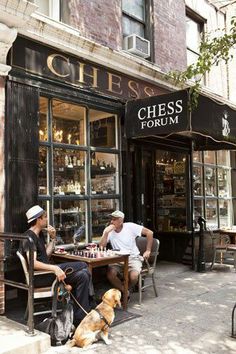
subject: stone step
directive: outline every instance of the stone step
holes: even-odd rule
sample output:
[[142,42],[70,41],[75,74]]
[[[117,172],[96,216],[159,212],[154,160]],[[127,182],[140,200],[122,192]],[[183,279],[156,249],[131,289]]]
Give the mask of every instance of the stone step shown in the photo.
[[0,315],[0,339],[1,343],[0,350],[0,354],[23,354],[27,353],[34,354],[40,354],[44,353],[51,347],[50,340],[50,336],[44,333],[35,330],[36,335],[32,336],[27,335],[26,331],[27,327],[17,322],[13,321],[9,319],[4,316]]

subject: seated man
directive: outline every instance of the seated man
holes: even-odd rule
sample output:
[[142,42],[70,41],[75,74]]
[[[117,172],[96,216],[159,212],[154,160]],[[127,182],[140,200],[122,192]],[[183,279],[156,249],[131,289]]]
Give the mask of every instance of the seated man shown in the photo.
[[[147,237],[147,246],[146,250],[143,255],[143,257],[148,259],[150,255],[152,246],[153,238],[153,232],[150,230],[140,225],[130,222],[124,222],[124,213],[118,210],[110,214],[111,218],[110,225],[105,228],[101,239],[99,245],[101,247],[105,247],[109,241],[114,249],[118,249],[122,251],[126,251],[130,254],[129,259],[129,288],[133,287],[137,283],[139,274],[141,270],[142,264],[142,258],[139,254],[139,251],[136,245],[135,237],[143,235]],[[112,285],[124,293],[124,287],[122,282],[118,276],[122,271],[122,264],[113,264],[108,267],[108,271],[107,276]]]
[[[38,277],[34,280],[34,285],[38,287],[43,286],[51,285],[56,276],[58,280],[61,281],[65,280],[66,283],[72,285],[72,291],[76,299],[87,312],[90,310],[89,295],[93,295],[92,293],[93,289],[92,285],[91,276],[86,263],[78,261],[79,262],[69,262],[56,265],[50,263],[49,259],[55,247],[56,235],[56,231],[52,226],[48,225],[46,212],[38,205],[35,205],[26,212],[26,214],[30,228],[24,233],[31,237],[34,243],[33,247],[34,253],[34,269],[39,270],[54,271],[55,276],[50,274],[46,276]],[[76,304],[75,305],[74,317],[76,326],[85,316],[85,312]],[[22,251],[26,254],[29,260],[29,240],[24,240],[22,244]],[[50,237],[50,242],[46,247],[42,230],[46,230]],[[68,275],[65,273],[67,269],[73,270]]]

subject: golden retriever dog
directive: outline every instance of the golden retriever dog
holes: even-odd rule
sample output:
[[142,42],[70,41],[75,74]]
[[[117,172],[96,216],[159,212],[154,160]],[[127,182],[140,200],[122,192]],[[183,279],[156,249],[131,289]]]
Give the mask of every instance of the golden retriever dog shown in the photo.
[[121,292],[118,290],[113,288],[104,293],[102,301],[95,309],[91,310],[81,322],[77,328],[74,334],[72,340],[67,345],[71,347],[76,346],[84,348],[95,342],[100,339],[103,339],[106,344],[111,344],[110,340],[108,338],[108,333],[109,327],[112,323],[115,317],[114,308],[117,306],[121,307],[120,298],[121,300]]

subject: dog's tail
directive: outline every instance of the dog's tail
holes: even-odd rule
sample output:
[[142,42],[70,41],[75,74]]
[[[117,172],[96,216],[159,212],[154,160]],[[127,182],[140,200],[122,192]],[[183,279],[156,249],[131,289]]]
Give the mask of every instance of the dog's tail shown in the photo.
[[68,341],[67,341],[66,345],[71,348],[72,347],[76,346],[76,341],[74,338],[72,339]]

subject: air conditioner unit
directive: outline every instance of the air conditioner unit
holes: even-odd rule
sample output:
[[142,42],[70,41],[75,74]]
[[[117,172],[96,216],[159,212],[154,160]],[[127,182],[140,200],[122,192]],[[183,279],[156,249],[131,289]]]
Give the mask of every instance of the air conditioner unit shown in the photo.
[[150,42],[147,40],[135,34],[134,34],[124,37],[124,50],[136,55],[144,58],[148,58],[150,55]]

